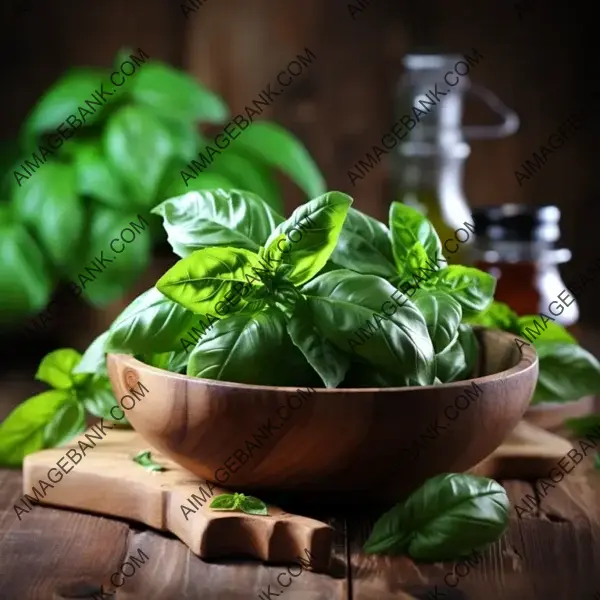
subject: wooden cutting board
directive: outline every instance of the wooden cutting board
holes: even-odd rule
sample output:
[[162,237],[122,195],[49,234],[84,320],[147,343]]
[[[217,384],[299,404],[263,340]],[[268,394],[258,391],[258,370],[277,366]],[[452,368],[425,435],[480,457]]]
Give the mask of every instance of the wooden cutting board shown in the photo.
[[[248,555],[267,562],[284,563],[297,562],[299,556],[307,560],[308,551],[313,570],[325,571],[329,568],[334,531],[325,523],[309,518],[284,512],[276,506],[268,505],[268,517],[250,515],[239,512],[217,512],[207,508],[213,497],[229,491],[200,479],[153,449],[152,459],[168,470],[161,472],[150,472],[131,460],[137,453],[150,448],[136,431],[113,429],[75,465],[68,458],[60,463],[68,471],[58,483],[51,483],[48,474],[71,447],[79,449],[78,440],[85,440],[84,434],[63,447],[38,452],[25,457],[23,472],[24,493],[39,503],[129,519],[177,536],[197,555],[203,558],[215,558],[234,555]],[[489,457],[470,471],[477,474],[495,478],[533,478],[545,476],[550,468],[571,449],[570,443],[562,438],[522,421],[507,441]],[[25,496],[17,505],[39,511]],[[56,481],[59,476],[57,470],[50,476]],[[41,481],[48,483],[51,487],[42,485]]]

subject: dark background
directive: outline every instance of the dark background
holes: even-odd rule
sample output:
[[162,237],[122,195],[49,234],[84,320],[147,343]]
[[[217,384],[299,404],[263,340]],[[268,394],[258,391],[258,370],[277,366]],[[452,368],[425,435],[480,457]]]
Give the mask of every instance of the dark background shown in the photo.
[[[472,141],[464,178],[470,207],[504,203],[557,204],[562,210],[562,244],[573,251],[573,260],[561,268],[565,282],[573,281],[600,253],[597,243],[598,195],[596,139],[599,129],[596,105],[597,39],[595,15],[575,4],[548,6],[534,0],[524,6],[521,19],[515,3],[450,0],[413,1],[361,0],[365,6],[352,20],[346,3],[340,0],[204,0],[204,5],[185,17],[179,2],[171,0],[92,0],[78,3],[64,0],[11,0],[0,7],[3,107],[0,113],[0,137],[16,137],[20,124],[44,90],[71,66],[109,66],[120,47],[141,48],[150,56],[184,68],[224,97],[234,115],[244,108],[287,63],[308,46],[318,58],[271,107],[264,109],[265,117],[283,124],[302,139],[325,175],[329,188],[351,193],[357,208],[384,219],[392,194],[389,156],[353,188],[346,173],[394,121],[394,87],[402,72],[402,58],[407,52],[426,49],[471,54],[474,47],[485,57],[470,73],[472,80],[489,88],[522,117],[519,133],[501,140]],[[13,332],[2,333],[3,365],[21,365],[30,380],[38,360],[49,350],[69,344],[82,351],[135,296],[152,284],[165,268],[158,262],[124,298],[101,313],[66,296],[47,334],[32,342]],[[583,127],[549,157],[542,169],[520,187],[513,172],[572,114],[583,106],[590,114]],[[594,309],[600,277],[578,298],[583,320],[591,332],[600,319]],[[493,123],[494,115],[477,101],[467,104],[465,123]],[[302,201],[300,192],[288,184],[286,203],[289,212]]]

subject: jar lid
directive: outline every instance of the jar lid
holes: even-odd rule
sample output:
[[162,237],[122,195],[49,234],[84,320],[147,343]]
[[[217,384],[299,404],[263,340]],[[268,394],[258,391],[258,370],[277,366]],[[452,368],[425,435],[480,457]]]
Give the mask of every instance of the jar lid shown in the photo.
[[473,209],[472,213],[476,237],[490,240],[507,241],[536,242],[540,241],[549,243],[556,242],[560,236],[559,222],[560,218],[560,211],[558,207],[552,205],[536,206],[513,204],[502,204],[504,205],[489,206]]

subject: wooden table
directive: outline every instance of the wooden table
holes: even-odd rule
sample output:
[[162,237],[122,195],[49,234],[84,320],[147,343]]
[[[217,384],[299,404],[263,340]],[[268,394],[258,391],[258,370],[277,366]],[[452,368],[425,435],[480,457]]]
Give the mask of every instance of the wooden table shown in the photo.
[[367,515],[333,516],[326,520],[336,528],[335,558],[330,574],[319,574],[293,567],[289,576],[286,566],[275,566],[242,559],[208,563],[196,557],[178,539],[118,520],[46,507],[36,507],[19,522],[12,505],[23,495],[21,471],[0,470],[0,600],[56,600],[99,597],[101,585],[112,591],[110,578],[130,555],[139,557],[139,548],[149,557],[131,577],[116,579],[121,585],[114,596],[103,596],[117,599],[170,600],[274,598],[313,600],[417,599],[476,600],[590,600],[600,597],[599,493],[600,477],[588,461],[582,463],[540,501],[540,509],[534,514],[517,518],[514,508],[525,494],[536,495],[530,483],[519,481],[503,481],[513,505],[510,528],[502,539],[483,553],[478,563],[415,564],[409,559],[368,556],[361,553],[361,546],[374,520]]

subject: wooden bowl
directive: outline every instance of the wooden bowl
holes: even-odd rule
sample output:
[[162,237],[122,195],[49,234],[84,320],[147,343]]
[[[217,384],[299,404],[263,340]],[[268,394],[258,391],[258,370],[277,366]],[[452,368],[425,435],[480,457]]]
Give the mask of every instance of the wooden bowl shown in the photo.
[[463,472],[481,461],[500,445],[525,413],[536,383],[538,368],[537,354],[529,345],[518,348],[512,335],[498,331],[479,329],[477,333],[482,350],[476,378],[437,386],[357,389],[318,389],[300,394],[296,388],[261,386],[216,381],[175,374],[149,366],[127,355],[108,354],[108,370],[113,389],[133,427],[152,445],[195,474],[229,488],[249,492],[294,492],[297,497],[348,503],[397,499],[421,484],[427,478],[443,472]]

